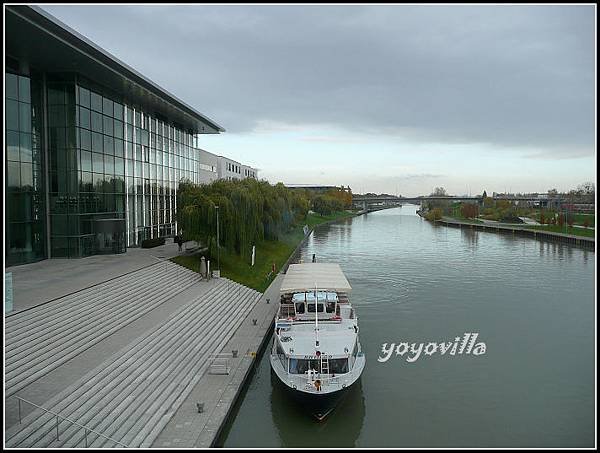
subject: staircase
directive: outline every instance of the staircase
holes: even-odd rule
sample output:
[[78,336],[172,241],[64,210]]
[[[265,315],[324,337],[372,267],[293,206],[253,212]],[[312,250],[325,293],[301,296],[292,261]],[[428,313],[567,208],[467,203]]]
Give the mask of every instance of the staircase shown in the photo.
[[198,274],[171,262],[166,261],[80,291],[51,302],[5,317],[5,397],[10,396],[125,326],[129,324],[202,279]]
[[149,446],[209,367],[211,354],[220,352],[262,295],[256,291],[222,278],[210,282],[213,287],[172,314],[161,326],[147,333],[123,349],[61,393],[42,406],[110,438],[104,438],[66,421],[59,423],[57,440],[56,416],[38,409],[23,419],[23,423],[6,431],[6,447],[91,447],[117,447],[115,440],[131,447]]

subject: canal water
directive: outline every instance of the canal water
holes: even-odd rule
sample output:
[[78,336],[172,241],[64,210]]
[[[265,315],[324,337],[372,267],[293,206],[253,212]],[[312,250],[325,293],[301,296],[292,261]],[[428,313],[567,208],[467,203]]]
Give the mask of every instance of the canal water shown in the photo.
[[[219,441],[225,447],[586,447],[594,446],[595,276],[595,255],[593,251],[508,235],[432,225],[415,214],[416,207],[410,205],[360,216],[316,229],[301,253],[308,262],[314,252],[319,262],[339,262],[353,288],[350,299],[358,312],[361,342],[368,361],[362,377],[326,421],[319,423],[293,404],[271,374],[267,353],[263,356],[239,406]],[[378,362],[383,344],[450,342],[466,333],[478,333],[477,342],[485,342],[485,354],[423,355],[409,363],[406,356],[393,355],[385,362]]]

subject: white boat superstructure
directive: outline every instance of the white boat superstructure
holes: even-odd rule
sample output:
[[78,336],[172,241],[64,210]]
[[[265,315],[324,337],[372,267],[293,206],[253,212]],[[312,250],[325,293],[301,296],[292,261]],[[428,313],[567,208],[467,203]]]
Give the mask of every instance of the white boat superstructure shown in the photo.
[[351,288],[339,265],[332,263],[305,263],[290,265],[280,289],[280,305],[275,324],[275,332],[271,354],[271,367],[283,384],[297,397],[307,404],[317,418],[322,419],[332,410],[340,395],[359,379],[365,365],[365,357],[360,348],[358,318],[348,298]]

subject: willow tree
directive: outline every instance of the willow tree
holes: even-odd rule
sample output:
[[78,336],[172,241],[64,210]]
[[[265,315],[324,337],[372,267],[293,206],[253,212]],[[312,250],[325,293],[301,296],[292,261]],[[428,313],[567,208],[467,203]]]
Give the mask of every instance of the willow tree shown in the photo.
[[252,245],[264,239],[276,240],[297,223],[306,217],[308,206],[308,201],[303,194],[297,193],[280,184],[273,186],[266,182],[248,178],[244,180],[219,180],[210,184],[196,185],[186,182],[181,184],[178,193],[178,222],[186,239],[195,240],[208,246],[213,253],[216,242],[216,214],[218,205],[219,217],[219,240],[221,245],[244,257],[250,256]]

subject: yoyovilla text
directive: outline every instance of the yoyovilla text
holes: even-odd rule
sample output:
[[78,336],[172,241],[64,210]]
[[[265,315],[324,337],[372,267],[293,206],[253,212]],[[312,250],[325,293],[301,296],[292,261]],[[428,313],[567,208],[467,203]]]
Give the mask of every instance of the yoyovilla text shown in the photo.
[[457,336],[454,341],[435,343],[437,342],[421,343],[413,343],[403,342],[390,344],[386,343],[382,343],[381,356],[377,358],[379,362],[387,362],[394,353],[397,356],[406,356],[405,360],[412,363],[419,359],[422,355],[431,356],[435,354],[454,356],[459,355],[473,355],[477,356],[485,354],[487,345],[483,342],[476,342],[479,335],[478,333],[465,333],[462,338]]

